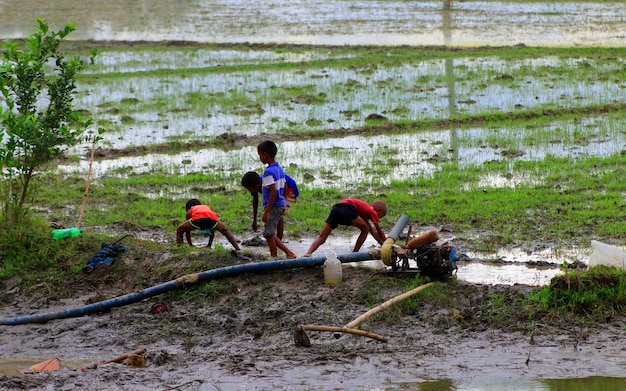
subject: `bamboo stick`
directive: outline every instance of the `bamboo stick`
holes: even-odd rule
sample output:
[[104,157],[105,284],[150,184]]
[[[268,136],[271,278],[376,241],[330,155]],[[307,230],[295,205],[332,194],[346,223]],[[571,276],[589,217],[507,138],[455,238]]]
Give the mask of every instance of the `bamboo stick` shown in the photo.
[[378,340],[382,342],[388,342],[387,338],[381,335],[369,332],[362,330],[345,327],[330,326],[316,325],[299,325],[295,327],[297,332],[301,330],[320,331],[339,332],[352,334],[366,337]]
[[[435,282],[429,282],[404,293],[393,298],[383,303],[361,315],[343,327],[349,329],[353,329],[359,324],[373,315],[389,307],[394,304],[407,298],[433,285]],[[339,338],[341,335],[340,331],[339,333],[335,333],[335,338]]]
[[92,168],[95,152],[97,137],[93,141],[91,152],[87,177],[85,190],[84,192],[82,204],[81,208],[80,213],[76,227],[80,228],[84,214],[86,206],[89,190]]
[[140,355],[145,353],[147,349],[143,348],[129,353],[124,354],[115,358],[105,361],[102,362],[102,364],[114,363],[115,362],[120,362],[126,359],[131,355]]

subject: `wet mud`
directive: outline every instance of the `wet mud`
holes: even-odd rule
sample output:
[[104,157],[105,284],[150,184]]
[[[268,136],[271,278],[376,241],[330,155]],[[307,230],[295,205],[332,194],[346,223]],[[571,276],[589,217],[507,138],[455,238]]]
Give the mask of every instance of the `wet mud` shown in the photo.
[[[390,308],[360,323],[357,328],[387,337],[387,343],[347,333],[337,340],[330,332],[306,331],[311,347],[296,346],[295,327],[302,324],[342,327],[378,304],[402,293],[395,284],[388,284],[388,279],[406,278],[370,268],[344,266],[342,283],[335,286],[325,285],[321,267],[272,272],[228,278],[222,281],[229,291],[200,300],[182,295],[165,294],[95,315],[53,320],[43,324],[1,326],[0,342],[4,348],[0,366],[0,388],[4,390],[79,389],[102,390],[274,390],[405,389],[406,385],[446,379],[461,389],[468,384],[489,384],[504,378],[564,378],[594,376],[620,376],[626,355],[618,342],[626,336],[626,318],[604,318],[591,327],[571,315],[530,320],[517,310],[519,299],[541,288],[524,285],[483,285],[454,280],[436,283],[450,285],[449,297],[442,299],[422,293],[416,309]],[[3,317],[15,317],[79,307],[89,303],[130,293],[157,281],[145,281],[151,271],[170,261],[164,254],[151,254],[139,260],[126,254],[110,267],[102,267],[74,282],[70,293],[48,292],[44,283],[23,291],[7,282],[2,290]],[[60,358],[62,369],[56,372],[24,374],[14,363],[23,361],[23,368],[52,357]],[[140,349],[146,350],[138,367],[124,361],[104,364],[103,362]],[[503,297],[510,309],[507,317],[499,317],[491,299],[495,295]],[[167,310],[154,314],[150,311],[155,303],[165,303]],[[137,270],[130,276],[125,268],[131,264]]]

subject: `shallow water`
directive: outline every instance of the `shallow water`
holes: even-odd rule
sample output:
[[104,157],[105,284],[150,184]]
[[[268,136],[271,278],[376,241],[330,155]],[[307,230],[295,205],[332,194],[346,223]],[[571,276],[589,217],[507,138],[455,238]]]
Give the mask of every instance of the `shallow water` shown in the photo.
[[[76,103],[77,107],[89,107],[97,125],[103,124],[107,130],[99,144],[104,147],[120,148],[187,140],[201,140],[223,134],[254,135],[265,133],[278,133],[295,128],[304,131],[364,127],[370,114],[379,114],[392,121],[448,118],[458,112],[472,114],[559,107],[573,99],[579,107],[622,102],[625,85],[611,77],[625,65],[620,58],[603,64],[587,58],[573,60],[548,57],[518,61],[506,61],[489,58],[458,60],[448,65],[444,60],[428,61],[372,70],[323,68],[195,74],[161,74],[157,76],[131,75],[120,78],[107,78],[79,85]],[[152,69],[140,51],[127,66],[134,70],[140,64],[147,64],[144,70]],[[239,57],[251,62],[260,55],[255,50]],[[205,52],[202,61],[209,62],[220,53]],[[170,59],[185,57],[174,50]],[[170,64],[180,69],[188,67],[186,63]],[[307,91],[295,97],[289,94],[294,91]],[[79,148],[84,153],[90,146],[86,144]],[[562,69],[568,69],[568,75],[559,74]]]
[[[353,136],[323,140],[281,142],[281,166],[305,188],[349,188],[355,184],[367,183],[374,180],[382,185],[390,185],[392,181],[423,177],[431,177],[440,164],[449,161],[462,167],[479,166],[492,161],[540,161],[549,156],[575,159],[593,156],[604,157],[617,154],[626,149],[626,140],[620,119],[612,116],[596,118],[580,118],[574,121],[554,121],[549,128],[541,130],[546,134],[558,129],[561,139],[556,142],[541,141],[549,136],[539,134],[535,140],[531,130],[513,126],[496,130],[500,139],[511,137],[515,149],[523,150],[523,154],[516,157],[507,157],[503,154],[507,150],[484,141],[495,134],[493,129],[477,128],[462,130],[424,131],[417,136],[412,134],[370,136]],[[236,150],[204,149],[173,154],[151,154],[94,161],[92,165],[92,178],[97,179],[105,176],[126,177],[133,175],[156,173],[168,175],[184,175],[209,169],[223,177],[222,183],[228,189],[239,189],[240,173],[259,165],[255,147],[244,147]],[[542,183],[542,178],[533,173],[518,173],[504,177],[502,173],[486,172],[480,183],[466,183],[467,186],[506,187]],[[58,171],[84,177],[89,169],[89,161],[84,157],[82,161],[59,164]],[[181,190],[164,188],[158,192],[146,196],[159,197],[168,196]],[[573,134],[578,138],[587,137],[590,141],[586,143],[575,142]],[[328,172],[328,162],[332,162],[332,176]],[[527,137],[530,142],[520,141],[521,137]],[[391,158],[395,163],[389,164]]]
[[336,45],[378,44],[383,45],[512,45],[520,43],[545,46],[626,46],[626,7],[625,3],[537,2],[531,3],[472,1],[452,1],[452,11],[442,12],[441,1],[400,1],[296,0],[287,2],[280,0],[253,2],[242,0],[202,0],[177,2],[175,7],[167,0],[114,0],[104,3],[94,0],[53,2],[55,3],[14,0],[0,1],[0,38],[26,37],[36,18],[43,18],[56,27],[75,20],[79,29],[72,38],[102,40],[144,40],[148,41],[177,40],[212,42],[269,42]]
[[[17,376],[25,375],[30,367],[34,365],[45,361],[51,359],[51,357],[2,357],[0,360],[0,375]],[[80,369],[80,368],[90,364],[90,362],[86,361],[68,360],[62,359],[60,363],[61,365],[61,370],[68,369]]]
[[[574,390],[596,391],[623,390],[626,386],[626,379],[618,378],[597,376],[578,379],[544,379],[540,380],[526,379],[515,380],[515,391],[551,391]],[[413,383],[404,385],[400,384],[386,388],[372,389],[368,391],[410,390],[417,391],[491,391],[512,390],[511,385],[511,379],[502,378],[504,379],[495,379],[488,381],[474,381],[470,379],[466,381],[452,381],[448,380],[426,381],[416,384]]]
[[[518,249],[501,249],[495,254],[485,254],[473,252],[469,249],[454,243],[454,239],[450,237],[449,242],[456,247],[458,253],[466,256],[470,260],[457,262],[458,269],[455,274],[455,278],[469,283],[486,284],[499,284],[506,285],[523,284],[533,286],[541,286],[548,285],[554,276],[564,274],[559,269],[559,265],[564,262],[572,262],[578,260],[586,264],[591,250],[574,248],[561,250],[557,252],[550,248],[540,251],[529,252]],[[339,255],[350,253],[359,233],[351,233],[346,230],[341,230],[330,235],[327,240],[313,255],[318,256],[326,256],[332,251]],[[311,236],[293,239],[286,236],[284,242],[295,253],[300,256],[304,255],[315,238]],[[392,270],[379,260],[346,263],[343,267],[369,267],[375,270]],[[366,251],[370,249],[379,247],[372,238],[368,237],[360,251]],[[252,247],[242,246],[243,250],[258,252],[269,256],[268,248],[264,247]],[[214,244],[219,243],[222,247],[230,248],[230,244],[220,235],[216,235]],[[205,245],[206,239],[194,237],[194,245],[199,246]],[[279,251],[279,258],[285,255]],[[398,240],[398,246],[404,243]]]

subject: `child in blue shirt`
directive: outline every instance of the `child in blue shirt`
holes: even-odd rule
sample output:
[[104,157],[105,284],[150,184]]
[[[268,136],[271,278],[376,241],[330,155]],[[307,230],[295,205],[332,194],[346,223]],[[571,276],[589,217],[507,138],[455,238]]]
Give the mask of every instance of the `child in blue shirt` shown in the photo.
[[262,163],[267,164],[262,177],[262,186],[261,190],[263,206],[264,210],[262,220],[265,224],[263,235],[267,241],[271,256],[276,258],[277,254],[277,249],[284,251],[288,258],[297,258],[296,254],[287,247],[277,235],[278,224],[285,212],[286,203],[284,195],[285,185],[285,175],[280,165],[275,159],[277,152],[277,147],[275,143],[269,140],[266,140],[257,145],[257,152]]

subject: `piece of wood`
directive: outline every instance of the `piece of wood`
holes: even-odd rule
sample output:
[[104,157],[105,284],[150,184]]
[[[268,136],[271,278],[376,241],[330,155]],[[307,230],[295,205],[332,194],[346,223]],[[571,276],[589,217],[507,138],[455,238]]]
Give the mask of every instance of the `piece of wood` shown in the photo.
[[363,321],[367,319],[373,315],[387,308],[396,303],[416,294],[417,293],[435,284],[433,282],[429,282],[404,293],[393,298],[370,310],[363,314],[344,326],[345,327],[350,329],[355,327]]
[[362,330],[345,327],[330,326],[316,325],[298,325],[295,330],[326,331],[333,332],[348,333],[356,335],[363,336],[378,340],[382,342],[387,342],[387,338],[381,335],[369,332]]
[[143,348],[126,354],[124,354],[115,358],[105,361],[102,362],[102,364],[115,363],[123,361],[129,357],[131,355],[140,355],[145,353],[147,349]]
[[[343,326],[348,329],[353,329],[359,324],[373,315],[385,309],[398,302],[416,294],[417,293],[433,285],[435,282],[429,282],[404,293],[393,298],[385,302],[361,315],[349,323]],[[340,331],[333,336],[338,339],[341,335]]]

